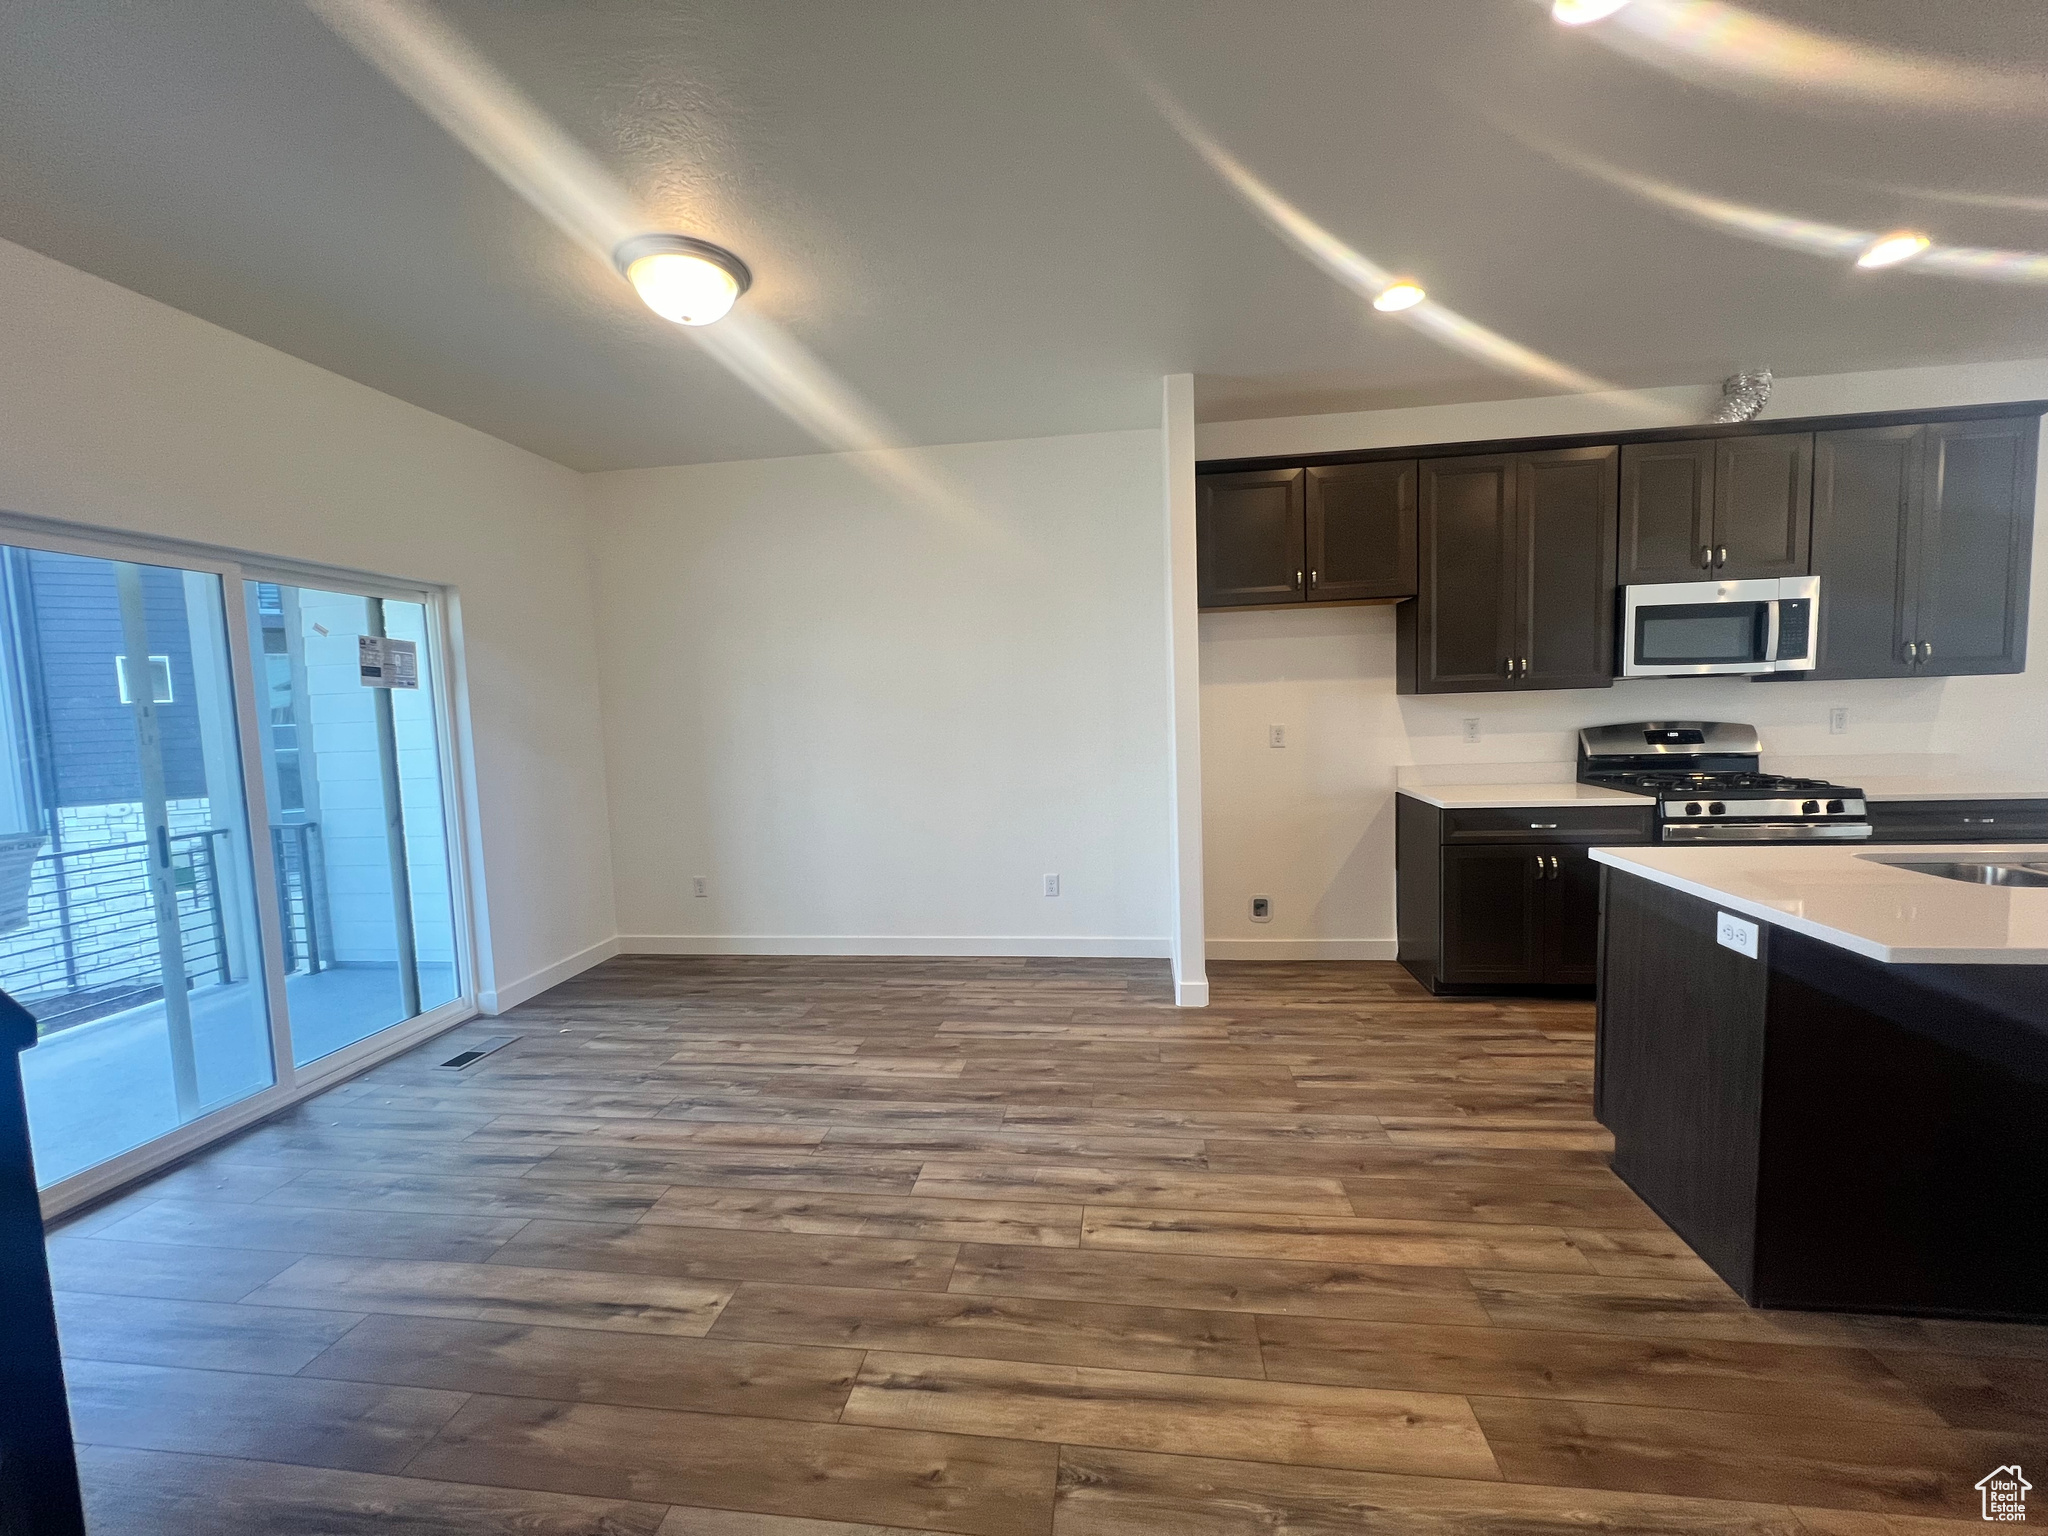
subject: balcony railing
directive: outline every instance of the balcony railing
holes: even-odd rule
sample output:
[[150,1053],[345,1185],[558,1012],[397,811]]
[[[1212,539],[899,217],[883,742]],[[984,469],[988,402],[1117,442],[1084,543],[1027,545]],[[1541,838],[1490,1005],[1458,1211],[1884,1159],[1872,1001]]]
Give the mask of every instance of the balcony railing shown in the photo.
[[[29,887],[26,924],[0,938],[0,968],[10,992],[35,1016],[42,1036],[153,1001],[162,997],[163,974],[150,881],[148,840],[136,840],[43,851],[35,861]],[[171,835],[169,840],[186,986],[234,981],[221,896],[217,850],[229,829],[216,828]]]

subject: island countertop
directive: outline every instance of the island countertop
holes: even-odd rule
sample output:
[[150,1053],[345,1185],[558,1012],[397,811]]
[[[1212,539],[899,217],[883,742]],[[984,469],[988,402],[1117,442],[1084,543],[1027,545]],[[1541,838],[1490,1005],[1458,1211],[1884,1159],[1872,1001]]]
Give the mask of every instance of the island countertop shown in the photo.
[[2048,965],[2048,887],[1997,887],[1968,884],[1897,866],[1905,862],[1997,862],[2038,864],[2048,871],[2048,845],[1926,845],[1853,848],[1836,845],[1633,847],[1594,848],[1589,855],[1598,862],[1715,904],[1733,913],[1783,927],[1883,963],[1955,965]]
[[1507,809],[1610,805],[1648,806],[1654,803],[1650,797],[1571,781],[1490,784],[1403,784],[1397,792],[1441,809]]

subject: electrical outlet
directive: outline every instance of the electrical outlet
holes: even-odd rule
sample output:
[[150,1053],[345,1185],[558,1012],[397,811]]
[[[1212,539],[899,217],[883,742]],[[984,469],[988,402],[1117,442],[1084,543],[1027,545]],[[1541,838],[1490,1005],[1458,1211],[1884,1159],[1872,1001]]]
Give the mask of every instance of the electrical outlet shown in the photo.
[[1061,876],[1056,873],[1049,873],[1043,876],[1044,884],[1044,895],[1049,898],[1060,896]]
[[707,877],[698,876],[692,878],[693,897],[705,898],[709,895]]
[[1251,921],[1260,923],[1271,922],[1272,906],[1270,898],[1266,896],[1254,896],[1250,899],[1249,908]]
[[1279,749],[1286,747],[1286,727],[1281,724],[1271,724],[1269,728],[1269,747]]
[[1465,717],[1462,722],[1464,743],[1477,744],[1480,740],[1480,717]]
[[1847,733],[1849,713],[1847,706],[1830,707],[1828,718],[1828,726],[1830,734],[1838,735]]

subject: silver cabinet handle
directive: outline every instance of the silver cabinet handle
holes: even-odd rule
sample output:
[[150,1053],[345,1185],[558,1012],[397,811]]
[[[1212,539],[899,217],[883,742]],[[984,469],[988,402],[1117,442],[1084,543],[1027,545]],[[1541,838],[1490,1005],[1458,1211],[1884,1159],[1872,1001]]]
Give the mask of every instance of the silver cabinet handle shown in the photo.
[[1511,679],[1515,676],[1515,659],[1511,657],[1504,659],[1503,666],[1504,675]]
[[1923,662],[1931,658],[1933,654],[1933,646],[1931,642],[1921,642],[1921,659]]
[[1303,572],[1298,568],[1294,581],[1294,585],[1297,589],[1302,586],[1303,578]]
[[1990,825],[1996,822],[1996,817],[1975,817],[1965,816],[1961,819],[1967,825]]
[[1550,856],[1550,862],[1551,873],[1553,879],[1559,878],[1561,871],[1559,856]]
[[1312,568],[1309,572],[1309,585],[1313,587],[1318,584],[1319,575],[1318,571]]
[[1553,830],[1558,828],[1559,824],[1553,823],[1531,823],[1529,825],[1531,830]]
[[1700,552],[1699,566],[1703,569],[1710,569],[1713,563],[1713,546],[1702,545]]
[[1519,677],[1525,680],[1528,675],[1530,663],[1528,657],[1522,657],[1519,662]]
[[1918,642],[1909,642],[1905,648],[1905,655],[1909,663],[1916,661],[1918,654]]
[[1728,557],[1728,550],[1726,546],[1719,546],[1716,552],[1715,565],[1717,569],[1726,565]]

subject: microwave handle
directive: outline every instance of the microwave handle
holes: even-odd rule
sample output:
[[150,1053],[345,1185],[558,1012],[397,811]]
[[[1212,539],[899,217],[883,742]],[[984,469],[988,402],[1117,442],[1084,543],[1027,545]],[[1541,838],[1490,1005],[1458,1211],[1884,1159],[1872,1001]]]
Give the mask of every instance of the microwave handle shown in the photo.
[[1779,656],[1782,609],[1782,600],[1774,598],[1766,604],[1768,615],[1768,627],[1763,659],[1768,662],[1776,662]]

